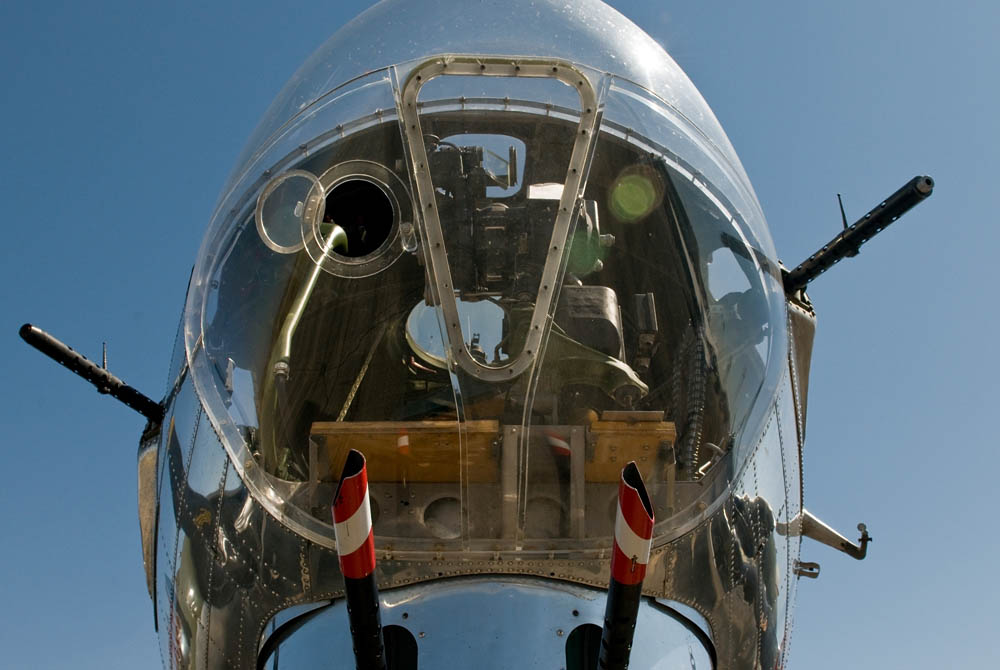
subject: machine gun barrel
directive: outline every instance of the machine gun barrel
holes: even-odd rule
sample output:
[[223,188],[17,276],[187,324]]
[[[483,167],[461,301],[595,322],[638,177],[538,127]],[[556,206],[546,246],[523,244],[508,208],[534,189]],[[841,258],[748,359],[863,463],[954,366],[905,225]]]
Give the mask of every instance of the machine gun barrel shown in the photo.
[[153,423],[161,422],[164,414],[163,406],[80,354],[50,334],[31,324],[24,324],[19,331],[20,336],[26,342],[95,386],[100,393],[108,394],[144,416]]
[[806,260],[792,270],[784,273],[783,280],[786,293],[790,294],[805,288],[808,283],[845,257],[856,256],[862,245],[927,197],[932,194],[934,183],[930,176],[916,176],[877,206],[834,238]]

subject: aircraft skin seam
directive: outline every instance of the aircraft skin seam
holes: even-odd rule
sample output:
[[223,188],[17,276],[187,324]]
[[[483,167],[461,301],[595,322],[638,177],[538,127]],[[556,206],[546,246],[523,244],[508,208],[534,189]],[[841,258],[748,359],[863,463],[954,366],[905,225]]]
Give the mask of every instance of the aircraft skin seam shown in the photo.
[[[230,464],[228,454],[222,449],[224,459],[222,463],[221,473],[217,487],[218,499],[212,525],[210,537],[213,542],[218,535],[221,521],[225,482]],[[214,608],[209,608],[207,615],[207,622],[203,624],[200,616],[198,620],[198,626],[205,630],[205,637],[208,642],[205,646],[204,662],[207,668],[210,660],[210,645],[212,641],[211,630],[211,619]],[[214,570],[209,572],[207,580],[207,593],[212,593]]]
[[[174,450],[168,448],[167,459],[167,470],[169,482],[162,483],[171,487],[171,501],[181,512],[175,515],[174,535],[169,563],[169,574],[176,575],[178,548],[181,530],[180,519],[186,510],[186,503],[183,498],[178,500],[174,492],[181,489],[186,480],[183,464],[178,464],[173,456]],[[174,660],[176,633],[175,629],[177,617],[175,615],[177,594],[167,595],[165,604],[169,613],[166,635],[167,657]],[[190,439],[189,454],[193,453],[195,439],[197,434],[197,427],[200,420],[201,409],[200,402],[196,409]],[[176,422],[173,432],[176,437]],[[170,440],[169,434],[165,439]],[[161,648],[161,656],[164,654]]]
[[[792,586],[791,578],[793,567],[793,561],[792,542],[790,538],[785,538],[785,567],[781,597],[785,600],[784,632],[781,644],[781,654],[780,661],[783,668],[785,661],[785,651],[789,635],[791,602],[790,597]],[[793,498],[786,465],[786,447],[787,439],[786,430],[782,427],[786,425],[782,419],[783,413],[782,406],[785,400],[786,389],[782,388],[775,410],[778,417],[779,435],[779,442],[781,450],[781,461],[785,492],[784,513],[786,521],[791,517],[789,501]],[[790,366],[794,365],[793,358],[790,358]],[[794,372],[791,372],[794,384]],[[796,447],[798,442],[796,433]],[[794,394],[793,392],[793,407],[794,405]]]

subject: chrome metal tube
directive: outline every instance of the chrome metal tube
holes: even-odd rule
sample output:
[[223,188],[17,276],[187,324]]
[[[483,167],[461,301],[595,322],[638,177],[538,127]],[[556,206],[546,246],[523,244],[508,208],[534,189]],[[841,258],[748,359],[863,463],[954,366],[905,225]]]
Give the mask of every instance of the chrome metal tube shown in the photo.
[[[272,373],[276,375],[282,374],[288,377],[293,337],[310,299],[313,291],[322,273],[322,259],[316,262],[309,275],[298,294],[282,325],[275,348],[277,355],[277,359],[272,366]],[[337,247],[347,249],[347,235],[343,228],[334,224],[331,231],[322,248],[323,258]]]

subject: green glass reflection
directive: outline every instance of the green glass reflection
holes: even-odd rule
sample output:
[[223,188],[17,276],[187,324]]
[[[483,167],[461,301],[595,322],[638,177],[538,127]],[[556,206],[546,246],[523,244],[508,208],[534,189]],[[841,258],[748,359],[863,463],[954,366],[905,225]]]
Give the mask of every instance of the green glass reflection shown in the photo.
[[622,222],[629,223],[636,222],[648,216],[660,203],[663,192],[662,184],[658,176],[654,171],[641,167],[633,167],[622,173],[613,183],[610,189],[609,205],[611,212],[615,218]]

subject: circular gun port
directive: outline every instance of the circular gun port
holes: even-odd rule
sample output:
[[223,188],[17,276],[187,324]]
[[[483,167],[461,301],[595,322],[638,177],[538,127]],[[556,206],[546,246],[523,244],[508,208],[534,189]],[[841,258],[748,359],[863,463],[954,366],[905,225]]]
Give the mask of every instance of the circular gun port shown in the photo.
[[326,198],[326,213],[323,221],[335,223],[346,232],[348,242],[346,250],[337,250],[340,255],[355,258],[366,256],[380,249],[387,241],[391,233],[394,219],[394,208],[389,196],[379,185],[365,179],[354,178],[345,180],[334,187]]

